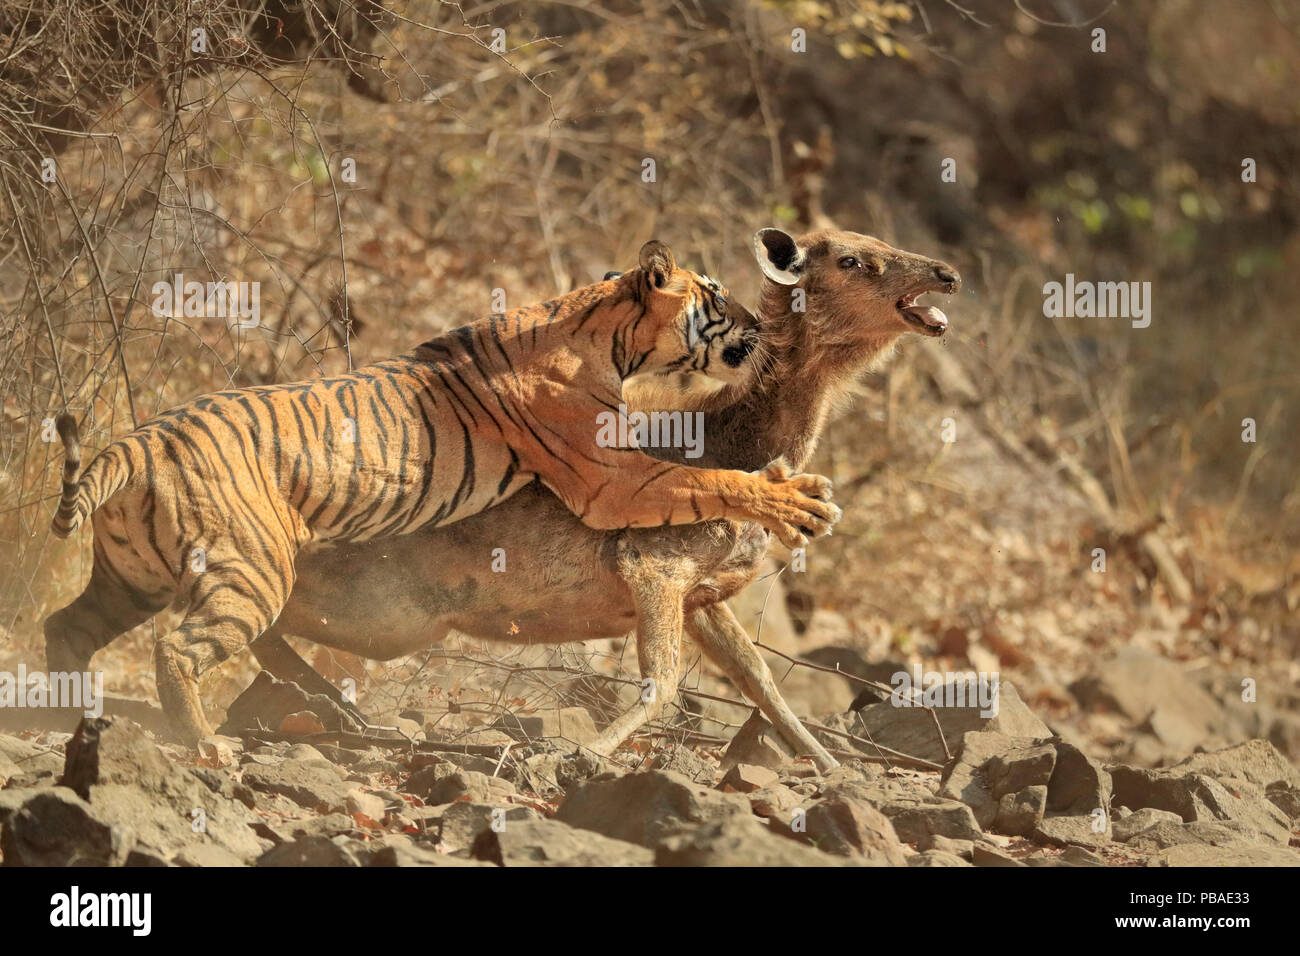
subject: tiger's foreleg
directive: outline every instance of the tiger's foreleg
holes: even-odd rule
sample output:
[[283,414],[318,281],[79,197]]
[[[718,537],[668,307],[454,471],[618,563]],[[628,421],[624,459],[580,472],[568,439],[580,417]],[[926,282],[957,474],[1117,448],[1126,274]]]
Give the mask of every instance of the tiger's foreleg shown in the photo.
[[[584,523],[597,528],[651,527],[695,523],[713,519],[748,520],[760,523],[790,548],[802,547],[811,538],[827,533],[841,515],[840,509],[830,502],[832,488],[830,480],[816,475],[793,475],[783,462],[776,462],[759,472],[695,468],[663,462],[639,455],[626,457],[593,494],[583,510],[575,508]],[[553,487],[562,500],[571,501],[560,488]]]
[[799,754],[811,754],[819,771],[825,772],[839,764],[804,726],[782,697],[770,670],[745,631],[726,604],[720,602],[695,611],[686,622],[686,631],[710,659],[720,666],[730,679],[747,698],[754,702],[782,736]]
[[620,575],[631,590],[637,619],[636,643],[642,683],[641,699],[614,720],[588,749],[608,757],[636,730],[659,717],[676,698],[683,622],[683,600],[699,573],[695,563],[688,556],[657,557],[638,550],[624,541],[620,542],[618,565]]

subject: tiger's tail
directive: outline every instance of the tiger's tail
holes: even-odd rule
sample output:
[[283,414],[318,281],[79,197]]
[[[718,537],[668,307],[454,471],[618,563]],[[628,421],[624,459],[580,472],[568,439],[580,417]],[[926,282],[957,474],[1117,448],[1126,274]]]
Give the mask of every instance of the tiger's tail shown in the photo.
[[52,533],[59,538],[69,537],[95,509],[125,484],[130,475],[129,464],[118,451],[118,446],[112,446],[94,460],[85,473],[81,473],[81,451],[75,417],[65,412],[56,419],[56,430],[64,446],[65,459],[62,472],[62,488],[59,504],[51,526]]

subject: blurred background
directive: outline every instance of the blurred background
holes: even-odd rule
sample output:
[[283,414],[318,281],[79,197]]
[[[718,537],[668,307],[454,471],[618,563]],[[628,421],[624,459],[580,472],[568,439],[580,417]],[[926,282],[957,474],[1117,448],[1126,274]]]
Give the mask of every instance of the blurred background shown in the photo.
[[[736,606],[752,633],[765,600],[764,642],[866,674],[917,664],[933,670],[999,670],[1043,718],[1093,752],[1154,764],[1197,748],[1261,735],[1300,758],[1299,356],[1291,282],[1300,272],[1300,6],[1280,1],[1123,3],[1100,0],[616,0],[612,2],[320,2],[0,0],[0,669],[42,663],[41,619],[76,596],[89,574],[90,535],[50,538],[62,448],[41,440],[42,422],[68,407],[92,451],[159,411],[208,390],[323,375],[387,356],[490,311],[495,288],[515,307],[628,268],[643,240],[662,237],[686,265],[716,276],[752,305],[759,285],[749,237],[759,227],[852,229],[957,265],[965,280],[943,341],[909,338],[830,424],[812,468],[833,477],[846,516],[833,537],[810,548],[806,572],[766,576]],[[261,326],[240,330],[217,319],[153,315],[151,285],[180,272],[188,279],[261,282]],[[1064,278],[1152,283],[1152,323],[1044,317],[1042,285]],[[420,662],[365,671],[369,693],[418,710],[472,691],[467,674],[411,690]],[[154,696],[148,625],[97,658],[114,692]],[[785,688],[800,713],[842,711],[854,692],[839,676],[794,672]],[[247,654],[210,679],[214,701],[228,700],[253,672]],[[676,722],[743,720],[690,699]],[[360,662],[316,659],[322,669],[362,673]],[[1257,681],[1257,702],[1239,701],[1242,678]],[[603,655],[636,668],[616,641]]]

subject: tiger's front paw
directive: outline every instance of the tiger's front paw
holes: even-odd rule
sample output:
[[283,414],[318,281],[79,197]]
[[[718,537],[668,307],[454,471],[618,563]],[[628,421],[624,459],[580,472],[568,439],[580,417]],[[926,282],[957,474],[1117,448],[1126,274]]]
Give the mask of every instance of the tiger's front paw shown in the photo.
[[758,474],[764,484],[763,497],[756,519],[775,534],[788,547],[792,549],[805,546],[810,539],[829,533],[842,514],[841,509],[829,502],[834,492],[831,480],[819,475],[805,474],[791,475],[789,467],[782,459],[778,459]]

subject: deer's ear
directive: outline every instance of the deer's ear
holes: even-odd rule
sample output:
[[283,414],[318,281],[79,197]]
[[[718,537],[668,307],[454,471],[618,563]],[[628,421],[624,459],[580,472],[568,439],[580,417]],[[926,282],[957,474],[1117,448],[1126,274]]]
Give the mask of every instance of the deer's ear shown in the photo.
[[676,263],[672,252],[666,244],[658,240],[650,240],[642,246],[639,255],[639,266],[648,276],[654,288],[663,288],[676,269]]
[[801,279],[806,260],[806,254],[799,249],[793,237],[779,228],[764,228],[754,234],[754,249],[756,258],[764,275],[773,281],[785,285],[794,285]]
[[617,271],[609,271],[604,274],[602,282],[620,278],[624,273]]

